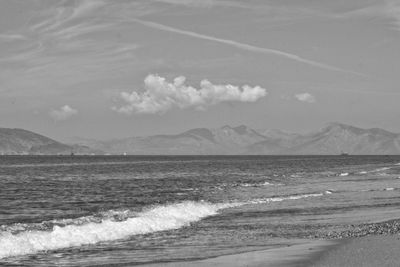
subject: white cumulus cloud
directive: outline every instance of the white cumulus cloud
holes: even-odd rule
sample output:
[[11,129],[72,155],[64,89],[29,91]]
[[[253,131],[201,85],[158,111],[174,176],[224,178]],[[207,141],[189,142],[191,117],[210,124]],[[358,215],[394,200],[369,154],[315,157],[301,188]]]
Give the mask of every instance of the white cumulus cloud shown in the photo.
[[145,90],[142,94],[135,91],[130,93],[126,92],[122,92],[120,96],[122,100],[125,104],[118,108],[114,106],[113,110],[126,114],[139,113],[147,113],[151,114],[158,113],[163,113],[175,107],[182,109],[191,107],[203,110],[209,106],[224,102],[254,102],[267,95],[267,91],[259,86],[252,87],[247,85],[240,87],[228,84],[226,85],[216,85],[207,80],[201,80],[199,89],[193,87],[185,84],[186,78],[183,76],[176,77],[173,82],[169,82],[164,78],[157,75],[150,74],[144,79]]
[[304,102],[312,103],[316,102],[316,97],[309,93],[299,93],[301,94],[296,94],[295,97],[297,100]]
[[78,112],[78,110],[72,108],[68,105],[64,105],[58,109],[55,109],[51,111],[49,113],[52,118],[57,121],[65,120],[77,114]]

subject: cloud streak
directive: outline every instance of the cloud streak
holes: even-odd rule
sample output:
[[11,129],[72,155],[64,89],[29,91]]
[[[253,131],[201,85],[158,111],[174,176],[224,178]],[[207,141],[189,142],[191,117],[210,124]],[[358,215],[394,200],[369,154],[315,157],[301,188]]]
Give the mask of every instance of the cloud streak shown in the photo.
[[4,40],[5,41],[9,41],[22,40],[26,40],[26,37],[22,36],[24,35],[16,34],[1,34],[0,32],[0,41]]
[[309,93],[299,93],[301,94],[297,94],[296,93],[295,98],[298,100],[302,102],[313,103],[317,102],[316,101],[316,97]]
[[307,59],[294,54],[289,53],[279,50],[267,48],[260,47],[227,39],[224,39],[206,35],[190,31],[184,30],[149,21],[138,19],[130,19],[133,21],[148,27],[160,30],[165,31],[171,32],[196,38],[225,44],[240,49],[252,52],[271,55],[275,55],[312,66],[332,71],[354,74],[360,76],[364,76],[364,74],[357,72],[340,68],[319,62]]
[[173,108],[178,108],[183,109],[192,107],[200,110],[204,110],[209,106],[224,102],[254,102],[267,95],[267,91],[259,86],[252,87],[245,85],[241,88],[229,84],[225,85],[217,85],[213,84],[207,80],[200,81],[200,90],[185,84],[186,78],[183,76],[176,77],[172,83],[167,81],[166,79],[157,75],[148,75],[144,81],[146,91],[140,94],[135,91],[131,93],[125,92],[121,92],[121,99],[126,104],[119,108],[115,107],[112,110],[129,115],[135,113],[153,114],[158,113],[162,114]]
[[49,115],[55,120],[57,121],[61,121],[66,120],[75,115],[78,114],[78,110],[72,108],[68,105],[65,105],[61,107],[61,108],[50,111]]

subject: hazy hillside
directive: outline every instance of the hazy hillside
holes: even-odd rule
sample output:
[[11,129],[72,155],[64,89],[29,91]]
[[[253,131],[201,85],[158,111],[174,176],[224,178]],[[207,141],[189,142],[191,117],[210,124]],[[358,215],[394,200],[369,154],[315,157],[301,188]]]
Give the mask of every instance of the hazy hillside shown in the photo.
[[338,154],[345,152],[352,154],[400,154],[400,135],[380,129],[363,129],[338,123],[332,123],[323,129],[307,134],[290,133],[279,130],[255,130],[243,125],[237,127],[225,126],[213,129],[201,128],[192,129],[176,135],[158,135],[142,137],[135,137],[105,141],[83,140],[82,144],[114,154],[169,154],[173,155],[182,154],[192,155],[223,154],[258,154],[262,155],[287,154]]
[[72,152],[78,154],[88,154],[94,151],[88,147],[84,146],[73,146],[64,144],[39,134],[29,131],[21,129],[0,128],[0,154],[69,154]]
[[222,154],[291,155],[303,155],[307,154],[324,155],[333,155],[345,152],[352,154],[400,154],[400,135],[379,128],[365,129],[338,123],[332,123],[317,131],[306,134],[289,133],[279,130],[255,130],[243,125],[237,127],[225,126],[213,129],[203,128],[197,128],[173,135],[159,135],[140,137],[134,137],[103,141],[88,139],[79,139],[79,145],[67,145],[41,135],[21,129],[10,129],[0,128],[0,154],[69,154],[73,152],[77,154],[101,154],[106,153],[115,154],[154,155],[160,154],[167,155],[209,155]]
[[114,154],[187,154],[262,154],[266,155],[281,154],[338,154],[345,152],[352,154],[400,154],[400,135],[376,128],[372,129],[363,129],[338,123],[332,123],[318,131],[307,134],[290,133],[279,130],[255,130],[243,125],[237,127],[225,126],[213,129],[201,128],[192,129],[176,135],[159,135],[143,137],[135,137],[106,141],[87,141],[82,143]]
[[105,141],[81,140],[80,144],[85,144],[90,146],[110,153],[117,154],[127,153],[128,154],[186,154],[190,155],[199,154],[240,154],[244,153],[249,145],[265,140],[265,137],[254,130],[242,125],[237,127],[224,126],[220,128],[214,129],[200,128],[192,129],[182,133],[174,135],[157,135],[145,137],[134,137],[122,139]]
[[364,129],[338,123],[333,123],[317,132],[300,137],[301,142],[297,145],[285,150],[288,154],[338,154],[342,152],[346,152],[352,154],[400,154],[400,135],[378,128]]

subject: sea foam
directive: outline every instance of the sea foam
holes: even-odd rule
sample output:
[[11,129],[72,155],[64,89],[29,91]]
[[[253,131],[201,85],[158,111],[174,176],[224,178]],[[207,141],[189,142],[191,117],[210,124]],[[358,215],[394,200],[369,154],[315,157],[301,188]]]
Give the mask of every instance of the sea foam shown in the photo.
[[217,214],[217,211],[223,208],[234,206],[234,204],[214,204],[203,202],[185,202],[181,203],[155,207],[151,209],[137,214],[137,217],[129,218],[124,221],[116,221],[109,219],[104,220],[99,223],[92,222],[81,225],[77,225],[73,224],[62,227],[55,225],[51,231],[29,231],[21,232],[15,235],[7,232],[0,233],[0,258],[18,255],[30,254],[42,251],[53,250],[90,244],[127,238],[132,235],[143,234],[160,231],[180,228],[205,217]]
[[125,220],[120,221],[114,219],[116,213],[120,213],[113,211],[107,212],[101,220],[92,221],[89,217],[62,220],[62,222],[69,224],[63,226],[55,225],[47,230],[33,230],[28,227],[24,230],[12,233],[14,231],[8,231],[3,227],[3,231],[0,231],[0,258],[37,253],[43,251],[49,251],[92,244],[129,238],[130,236],[168,230],[176,229],[187,226],[206,217],[216,215],[219,210],[251,204],[258,204],[288,200],[296,200],[311,197],[318,197],[324,195],[321,193],[316,193],[312,194],[307,194],[255,199],[241,202],[221,203],[215,204],[203,201],[196,202],[190,201],[186,201],[181,203],[166,205],[159,205],[141,212],[128,215],[129,211],[122,211],[121,217]]
[[392,168],[390,167],[381,167],[383,168],[379,168],[372,171],[373,172],[378,172],[388,170]]

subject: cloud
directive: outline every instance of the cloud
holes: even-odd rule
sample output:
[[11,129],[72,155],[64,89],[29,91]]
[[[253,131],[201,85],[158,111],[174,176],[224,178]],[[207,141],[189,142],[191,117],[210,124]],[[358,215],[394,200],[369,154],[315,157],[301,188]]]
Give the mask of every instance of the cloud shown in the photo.
[[316,97],[309,93],[299,93],[301,94],[296,94],[295,97],[297,100],[304,102],[313,103],[317,102],[316,101]]
[[[383,18],[389,21],[387,24],[394,29],[400,30],[400,0],[385,0],[383,1],[374,1],[370,3],[367,1],[360,7],[356,9],[335,15],[336,17],[341,18],[349,18],[353,19],[358,16],[367,17],[374,20],[377,18]],[[359,3],[363,3],[362,1]]]
[[51,16],[47,19],[31,26],[31,30],[38,30],[43,32],[55,30],[60,27],[64,25],[74,19],[80,18],[92,12],[96,9],[106,4],[102,1],[96,0],[84,0],[80,1],[65,1],[60,4],[56,4],[56,6],[44,12]]
[[349,70],[344,69],[323,63],[304,58],[297,55],[286,52],[280,50],[260,47],[227,39],[224,39],[206,35],[190,31],[184,30],[179,29],[154,22],[137,19],[132,19],[130,20],[148,27],[164,31],[166,31],[201,39],[212,41],[225,44],[231,46],[247,51],[265,54],[270,54],[282,57],[302,63],[316,67],[328,70],[353,74],[360,76],[365,76],[364,74],[357,72]]
[[77,114],[78,112],[78,110],[72,108],[68,105],[65,105],[61,107],[61,108],[50,111],[50,115],[54,120],[59,121],[65,120]]
[[209,106],[224,102],[254,102],[267,95],[267,91],[259,86],[252,87],[245,85],[240,88],[231,84],[223,85],[216,85],[207,80],[200,81],[200,90],[185,84],[186,78],[183,76],[176,77],[172,83],[168,82],[165,78],[155,75],[149,74],[144,81],[146,90],[142,93],[138,93],[134,90],[132,93],[124,92],[121,93],[121,98],[126,104],[118,108],[115,107],[112,109],[118,112],[127,114],[138,113],[148,113],[146,114],[164,113],[173,108],[178,108],[183,109],[192,107],[200,110],[204,110]]
[[213,0],[200,0],[202,1],[194,0],[155,0],[153,1],[167,4],[180,5],[198,7],[212,7],[216,2]]
[[385,15],[393,20],[393,23],[397,30],[400,30],[400,2],[397,0],[386,0],[385,2],[384,13]]
[[0,32],[0,41],[2,40],[7,41],[22,40],[26,40],[26,37],[22,36],[24,35],[16,34],[1,34]]

